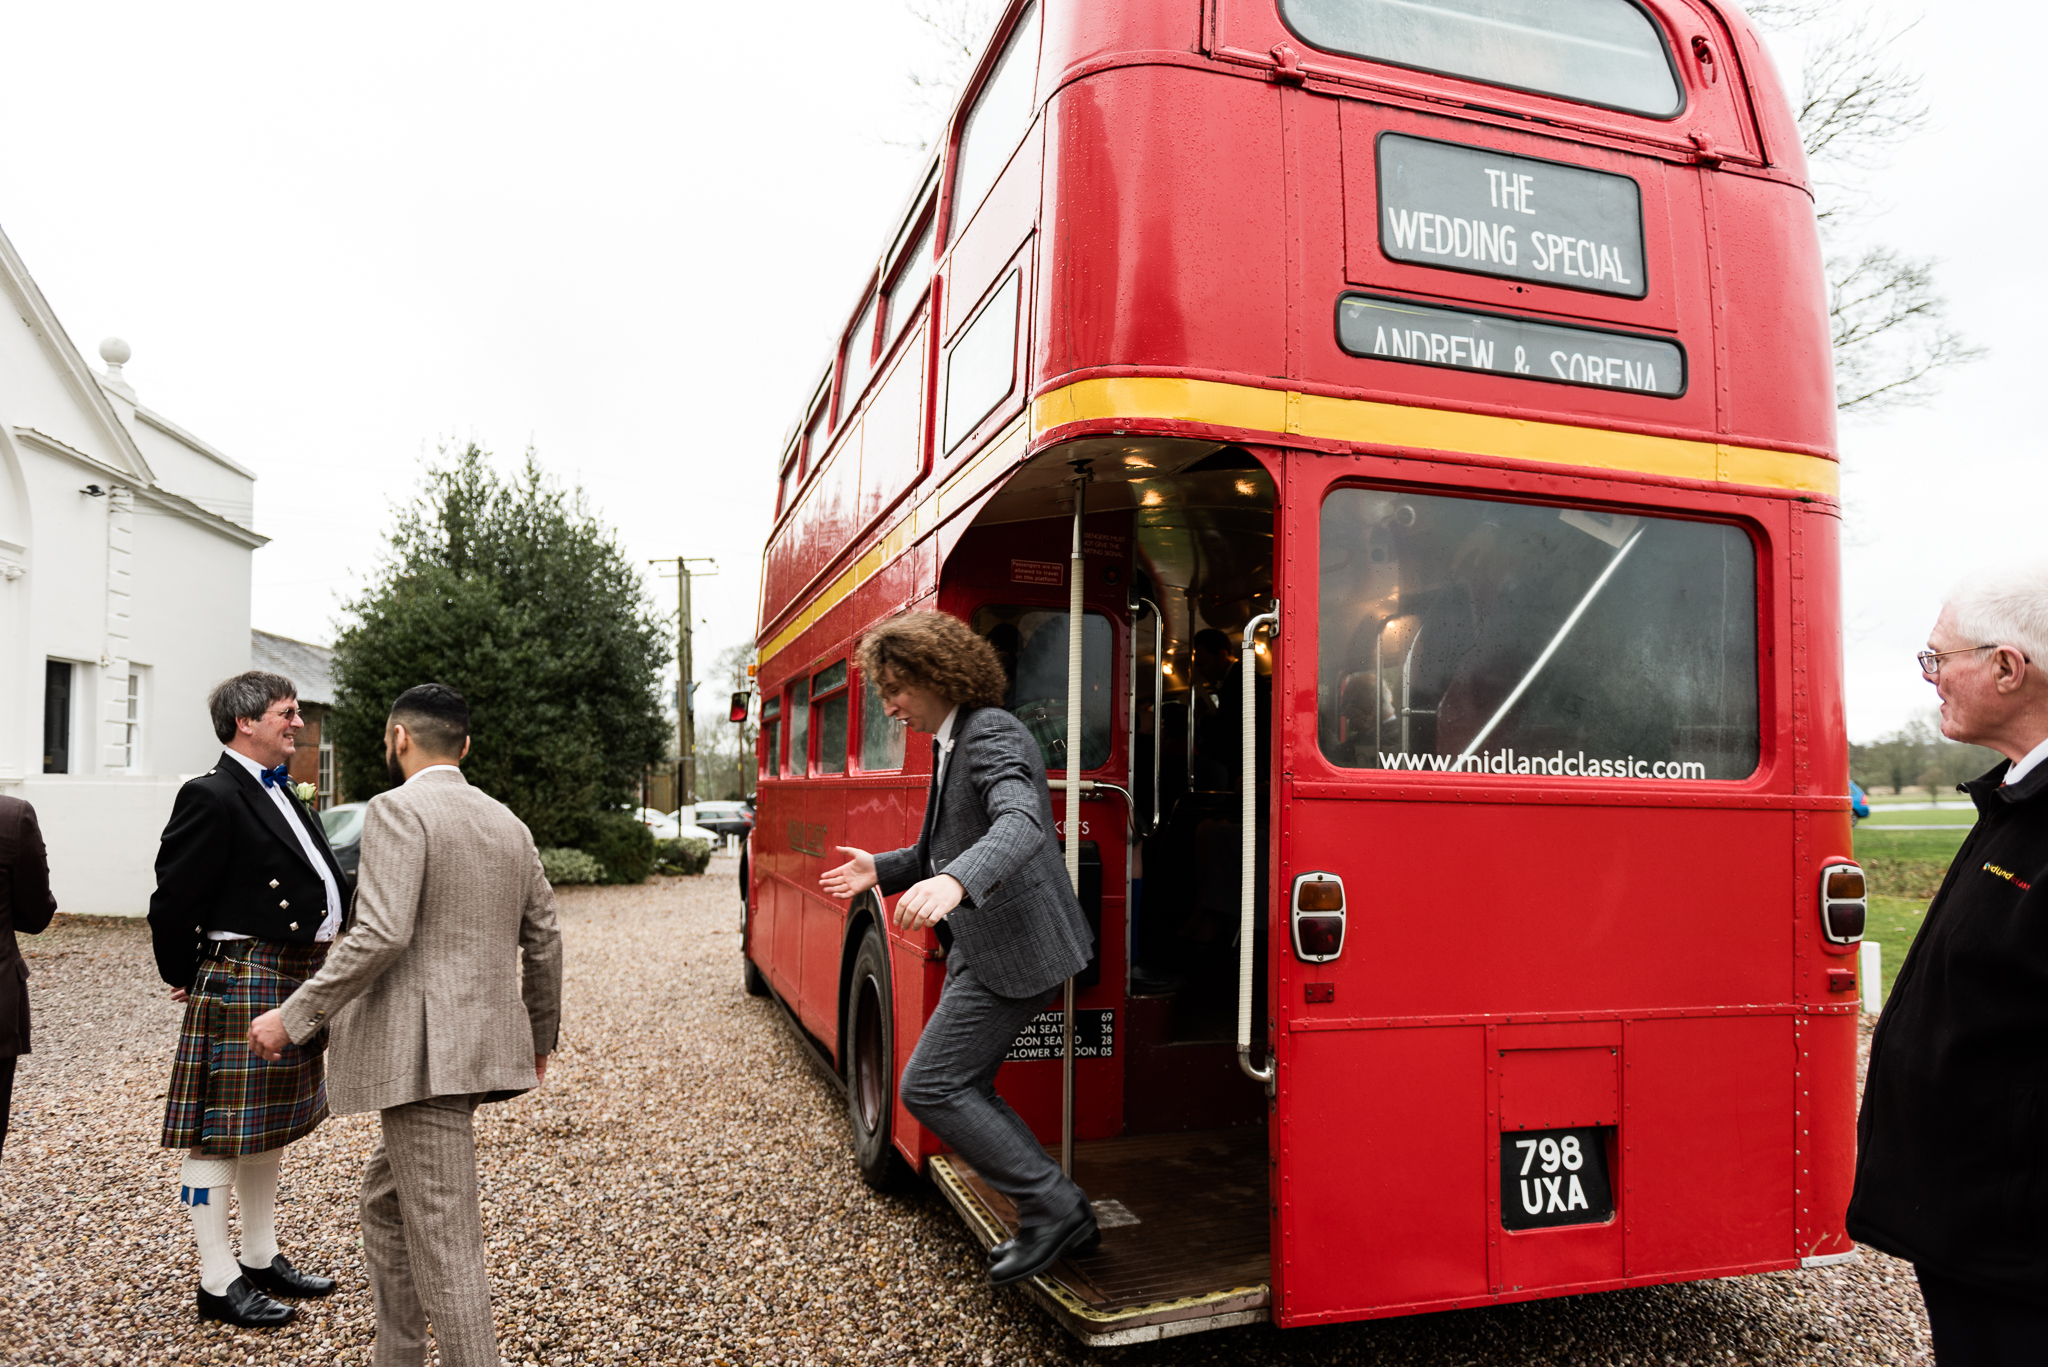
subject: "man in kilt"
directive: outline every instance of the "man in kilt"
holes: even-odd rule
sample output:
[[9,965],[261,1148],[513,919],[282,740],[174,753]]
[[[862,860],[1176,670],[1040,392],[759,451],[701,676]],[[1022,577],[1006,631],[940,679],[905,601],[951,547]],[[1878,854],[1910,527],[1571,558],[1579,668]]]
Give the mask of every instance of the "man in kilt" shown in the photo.
[[[302,720],[291,680],[253,670],[218,684],[208,698],[213,725],[226,750],[212,770],[182,785],[162,839],[149,918],[159,972],[185,1010],[167,1098],[162,1145],[187,1151],[178,1180],[200,1252],[199,1316],[245,1327],[278,1327],[297,1313],[272,1297],[328,1296],[336,1282],[299,1272],[277,1248],[274,1209],[282,1150],[327,1117],[321,1036],[271,1062],[252,1054],[246,1040],[251,1019],[277,1007],[320,968],[346,911],[347,887],[320,826],[287,775]],[[232,1185],[242,1213],[239,1253],[229,1248],[227,1203]]]

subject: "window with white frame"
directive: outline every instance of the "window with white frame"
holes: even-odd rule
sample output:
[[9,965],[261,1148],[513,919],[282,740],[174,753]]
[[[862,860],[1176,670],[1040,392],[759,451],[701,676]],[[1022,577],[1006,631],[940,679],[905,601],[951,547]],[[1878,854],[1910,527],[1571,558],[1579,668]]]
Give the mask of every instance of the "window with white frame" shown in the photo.
[[43,739],[43,774],[60,774],[72,772],[71,756],[74,667],[72,662],[52,659],[46,661]]
[[125,722],[122,765],[129,772],[140,772],[144,764],[143,737],[143,695],[146,669],[135,666],[127,676],[127,695],[125,699]]
[[317,805],[319,810],[325,810],[335,805],[335,760],[333,743],[323,738],[318,747]]

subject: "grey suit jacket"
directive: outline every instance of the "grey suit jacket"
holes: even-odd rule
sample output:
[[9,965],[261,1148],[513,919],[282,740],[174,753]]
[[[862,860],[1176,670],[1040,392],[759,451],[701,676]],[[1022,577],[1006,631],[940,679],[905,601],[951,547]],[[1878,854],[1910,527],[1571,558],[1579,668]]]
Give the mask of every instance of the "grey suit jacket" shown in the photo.
[[503,805],[475,789],[455,769],[436,769],[372,799],[365,815],[358,886],[351,921],[317,974],[298,988],[281,1008],[291,1040],[303,1044],[324,1027],[330,1029],[327,1088],[330,1109],[338,1114],[379,1110],[437,1096],[486,1094],[497,1100],[536,1087],[535,1057],[555,1051],[560,1009],[562,961],[554,900],[528,829]]
[[940,787],[928,797],[923,829],[916,846],[875,855],[880,893],[891,896],[927,876],[926,863],[960,881],[967,897],[949,918],[954,948],[992,990],[1013,999],[1040,995],[1085,967],[1091,953],[1092,934],[1068,878],[1056,839],[1051,803],[1039,748],[1022,722],[1000,707],[962,709]]

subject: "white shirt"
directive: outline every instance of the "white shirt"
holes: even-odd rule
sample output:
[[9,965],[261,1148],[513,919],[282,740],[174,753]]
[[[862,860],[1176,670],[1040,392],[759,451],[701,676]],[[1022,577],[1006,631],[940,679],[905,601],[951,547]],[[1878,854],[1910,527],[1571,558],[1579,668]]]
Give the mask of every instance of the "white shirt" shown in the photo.
[[951,735],[959,710],[957,704],[947,715],[934,735],[939,752],[934,778],[934,792],[943,784],[944,770],[954,744]]
[[[933,782],[933,800],[936,801],[942,785],[946,765],[954,744],[951,733],[960,709],[956,705],[948,714],[934,734],[934,740],[938,750]],[[938,870],[928,855],[928,875],[936,877]]]
[[2001,786],[2011,786],[2021,780],[2048,757],[2048,740],[2044,740],[2010,768]]
[[405,781],[408,784],[422,775],[437,770],[445,769],[460,772],[458,765],[450,763],[439,763],[426,766],[407,777]]
[[[264,791],[277,807],[296,836],[303,852],[324,883],[327,906],[326,915],[314,938],[316,942],[332,941],[337,933],[341,919],[341,898],[338,886],[323,854],[317,847],[286,793],[279,786],[266,786]],[[260,784],[263,767],[247,756],[231,749],[224,752],[244,767]],[[239,933],[215,930],[208,933],[209,940],[230,940],[253,938]]]

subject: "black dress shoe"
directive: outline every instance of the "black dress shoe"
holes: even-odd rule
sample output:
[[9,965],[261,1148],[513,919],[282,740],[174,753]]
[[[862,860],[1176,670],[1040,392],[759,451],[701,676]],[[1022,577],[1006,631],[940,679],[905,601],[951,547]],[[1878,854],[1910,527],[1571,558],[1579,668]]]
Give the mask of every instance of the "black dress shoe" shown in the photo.
[[279,1252],[265,1269],[240,1264],[244,1277],[258,1288],[272,1296],[315,1298],[331,1295],[336,1289],[338,1283],[333,1279],[301,1273]]
[[990,1266],[990,1284],[999,1287],[1039,1274],[1070,1252],[1085,1252],[1099,1244],[1100,1236],[1091,1206],[1084,1204],[1067,1218],[1055,1224],[1025,1227],[1021,1230],[1008,1251]]
[[203,1320],[215,1320],[245,1328],[277,1328],[289,1323],[296,1315],[296,1310],[271,1299],[253,1286],[247,1277],[240,1277],[230,1284],[222,1295],[215,1296],[200,1288],[198,1292],[198,1315]]
[[993,1264],[1006,1256],[1016,1246],[1016,1238],[1010,1238],[997,1243],[989,1247],[986,1251],[986,1256],[989,1263]]

